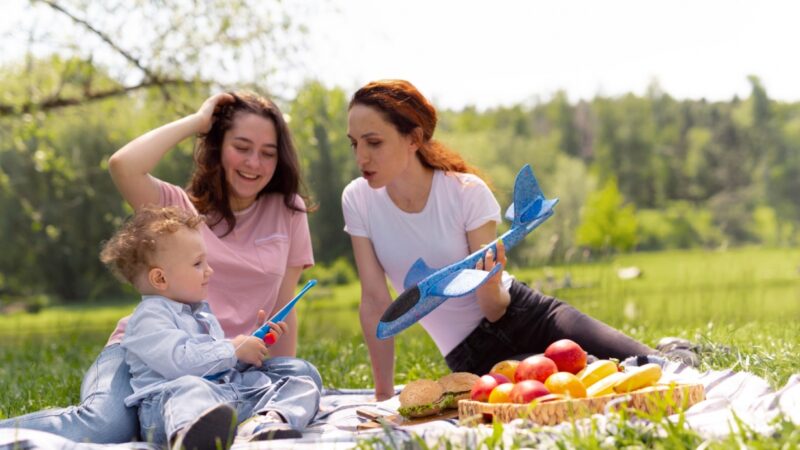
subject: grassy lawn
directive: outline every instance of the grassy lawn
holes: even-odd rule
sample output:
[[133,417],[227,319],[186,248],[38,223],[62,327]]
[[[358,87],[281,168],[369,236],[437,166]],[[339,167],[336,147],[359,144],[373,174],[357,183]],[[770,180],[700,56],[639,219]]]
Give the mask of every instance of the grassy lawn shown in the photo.
[[[796,357],[800,352],[800,249],[780,250],[747,248],[722,252],[700,251],[624,255],[606,262],[531,269],[509,269],[520,280],[567,301],[583,311],[653,346],[663,336],[681,336],[703,344],[702,369],[731,368],[756,374],[768,380],[773,387],[782,386],[791,374],[800,372]],[[132,311],[136,301],[132,298],[123,302],[50,308],[36,315],[23,314],[0,317],[0,412],[0,419],[48,407],[77,403],[81,378],[100,350],[118,318]],[[371,373],[358,319],[359,286],[355,284],[343,286],[318,286],[298,305],[301,321],[299,355],[318,365],[327,387],[371,387]],[[434,345],[418,325],[397,337],[397,383],[440,376],[448,371]],[[798,430],[790,427],[780,439],[767,441],[766,448],[796,443]],[[644,275],[632,280],[620,280],[616,274],[619,267],[637,266]],[[757,437],[750,437],[747,446],[763,447]],[[650,445],[643,437],[638,443]]]

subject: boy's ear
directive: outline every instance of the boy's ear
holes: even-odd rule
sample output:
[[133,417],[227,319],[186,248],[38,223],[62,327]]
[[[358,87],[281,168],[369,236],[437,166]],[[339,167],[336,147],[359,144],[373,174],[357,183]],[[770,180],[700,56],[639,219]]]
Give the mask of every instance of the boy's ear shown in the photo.
[[164,271],[161,268],[155,267],[149,270],[147,274],[147,279],[150,285],[154,288],[158,290],[165,290],[167,287],[167,282]]

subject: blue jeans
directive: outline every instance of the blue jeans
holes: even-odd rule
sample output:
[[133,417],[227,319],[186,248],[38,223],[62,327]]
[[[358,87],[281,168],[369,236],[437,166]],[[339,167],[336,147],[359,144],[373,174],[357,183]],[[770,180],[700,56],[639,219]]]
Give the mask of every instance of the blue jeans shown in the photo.
[[[0,428],[24,428],[53,433],[76,442],[111,443],[121,443],[136,440],[139,435],[139,423],[137,409],[125,407],[123,399],[132,394],[129,369],[124,360],[124,351],[118,343],[103,349],[84,377],[81,388],[81,401],[79,405],[44,410],[0,421]],[[309,376],[321,390],[322,382],[319,373],[313,365],[301,359],[285,357],[277,357],[266,361],[260,370],[265,371],[274,382],[285,376]]]
[[254,386],[248,386],[243,384],[211,381],[195,376],[185,376],[171,381],[164,385],[159,393],[151,395],[142,401],[139,408],[139,413],[142,435],[149,442],[157,444],[166,444],[177,431],[188,425],[208,409],[219,404],[227,404],[237,410],[238,424],[255,414],[271,411],[279,413],[293,429],[304,429],[314,417],[318,409],[321,395],[320,390],[314,381],[309,376],[294,376],[282,377],[275,382],[262,379]]
[[48,409],[1,421],[0,428],[24,428],[50,432],[77,442],[110,443],[118,443],[136,440],[139,428],[136,408],[126,408],[122,400],[132,393],[128,368],[124,360],[125,352],[119,344],[114,344],[103,349],[84,377],[81,387],[81,403],[76,406]]

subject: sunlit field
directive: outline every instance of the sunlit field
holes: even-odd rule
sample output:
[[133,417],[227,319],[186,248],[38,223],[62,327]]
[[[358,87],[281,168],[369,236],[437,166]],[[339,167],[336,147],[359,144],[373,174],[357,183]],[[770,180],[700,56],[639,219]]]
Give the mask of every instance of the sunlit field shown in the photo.
[[[800,250],[739,249],[722,252],[700,251],[625,255],[606,262],[541,268],[509,270],[520,280],[564,300],[652,346],[665,336],[681,336],[701,344],[702,369],[732,369],[752,372],[767,379],[774,388],[783,385],[791,374],[800,372],[796,357],[800,352]],[[130,312],[136,304],[133,297],[123,304],[107,304],[49,308],[38,314],[0,316],[0,417],[9,417],[51,406],[66,405],[78,402],[81,377],[103,345],[118,318]],[[358,319],[359,285],[317,286],[298,305],[301,325],[299,355],[318,365],[327,387],[371,387],[371,373]],[[448,372],[442,357],[418,325],[397,337],[397,384],[424,377],[433,378]],[[637,266],[642,276],[624,281],[617,276],[617,269]]]

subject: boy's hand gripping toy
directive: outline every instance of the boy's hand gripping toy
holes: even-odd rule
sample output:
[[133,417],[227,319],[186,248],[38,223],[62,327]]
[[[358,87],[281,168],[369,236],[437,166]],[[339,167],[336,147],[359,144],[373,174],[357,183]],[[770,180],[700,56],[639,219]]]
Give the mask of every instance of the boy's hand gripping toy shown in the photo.
[[[282,308],[271,318],[267,322],[277,323],[285,319],[291,310],[304,294],[311,288],[316,285],[317,281],[314,279],[308,281],[298,294]],[[271,331],[268,323],[265,323],[255,331],[252,334],[257,337],[264,340],[265,344],[269,346],[275,343],[277,340],[275,333]]]
[[[282,308],[272,317],[267,322],[271,322],[276,323],[282,321],[301,298],[309,289],[317,284],[317,280],[313,279],[308,281],[298,294]],[[252,333],[252,335],[264,340],[265,344],[269,346],[275,343],[277,340],[275,333],[270,331],[270,327],[267,323],[265,323]],[[212,381],[213,381],[219,378],[228,371],[223,371],[202,377]]]
[[529,165],[525,165],[519,172],[515,180],[513,203],[506,212],[505,217],[513,221],[510,229],[495,241],[458,262],[440,269],[431,268],[420,258],[411,266],[404,280],[404,291],[386,310],[380,320],[376,334],[378,338],[385,339],[395,335],[412,325],[428,314],[449,298],[469,295],[504,267],[498,264],[489,272],[474,269],[478,261],[483,258],[490,248],[495,256],[497,252],[496,246],[498,241],[502,240],[507,250],[511,248],[552,215],[559,199],[546,199],[543,194]]

